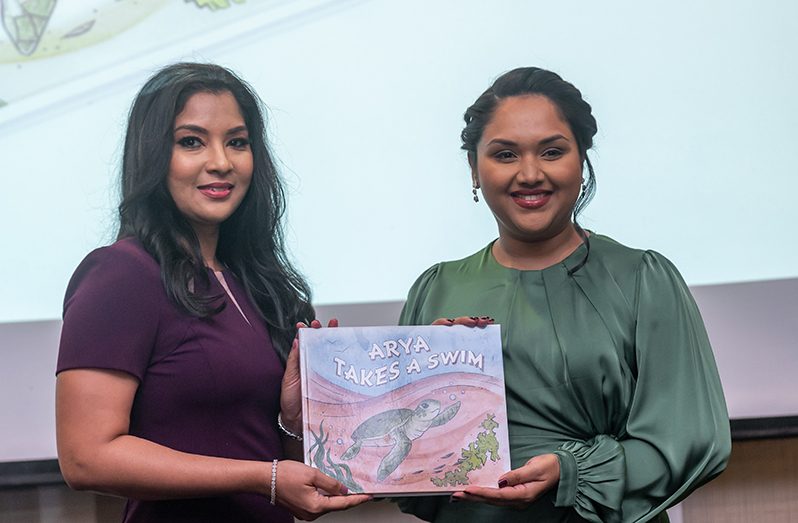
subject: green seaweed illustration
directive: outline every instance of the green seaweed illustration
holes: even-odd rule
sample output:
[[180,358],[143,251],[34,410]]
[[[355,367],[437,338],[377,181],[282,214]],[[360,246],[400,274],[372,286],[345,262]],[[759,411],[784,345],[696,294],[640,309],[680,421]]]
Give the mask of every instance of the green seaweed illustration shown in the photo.
[[481,469],[489,459],[494,462],[500,459],[499,450],[499,443],[494,430],[499,426],[495,419],[495,414],[488,414],[480,425],[485,430],[478,433],[476,440],[471,442],[467,447],[461,449],[461,456],[455,464],[455,468],[438,477],[431,477],[430,481],[437,487],[464,485],[469,485],[468,473],[474,470]]
[[311,429],[310,431],[314,440],[308,451],[308,455],[315,467],[325,474],[339,481],[347,487],[350,492],[356,493],[363,492],[363,487],[356,482],[348,465],[341,463],[336,463],[332,460],[330,449],[325,447],[329,438],[329,432],[325,435],[322,421],[319,426],[319,433],[317,434]]

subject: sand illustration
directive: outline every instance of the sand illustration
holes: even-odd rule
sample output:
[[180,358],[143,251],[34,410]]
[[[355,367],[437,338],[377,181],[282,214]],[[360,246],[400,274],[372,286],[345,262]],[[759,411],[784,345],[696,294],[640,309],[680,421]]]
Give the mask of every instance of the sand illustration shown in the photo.
[[[318,376],[313,377],[314,394],[307,402],[307,428],[324,441],[323,450],[313,446],[313,437],[307,444],[312,447],[308,457],[312,465],[314,461],[338,470],[344,478],[351,472],[354,484],[349,487],[367,492],[380,493],[424,491],[449,492],[462,489],[465,485],[444,484],[437,486],[431,481],[457,470],[465,449],[474,449],[480,433],[496,433],[493,428],[486,432],[485,419],[494,419],[498,427],[505,427],[505,411],[496,412],[495,405],[503,405],[502,384],[495,378],[472,373],[457,372],[432,376],[404,386],[380,397],[355,396]],[[497,447],[495,453],[486,455],[503,458],[495,462],[488,458],[467,476],[469,484],[495,486],[497,477],[507,469],[510,449]],[[386,414],[398,428],[376,426],[374,420],[392,409],[408,411],[399,414],[393,413]],[[397,447],[403,440],[410,440],[409,449],[394,470],[393,463],[386,464],[386,459],[396,461]],[[432,404],[435,410],[426,421],[407,413],[421,408],[421,404]],[[371,444],[358,444],[367,432],[370,438],[382,437],[384,441]],[[500,428],[495,441],[508,441]],[[448,408],[447,419],[433,419]],[[345,459],[347,451],[357,457]],[[340,402],[346,396],[350,401]]]

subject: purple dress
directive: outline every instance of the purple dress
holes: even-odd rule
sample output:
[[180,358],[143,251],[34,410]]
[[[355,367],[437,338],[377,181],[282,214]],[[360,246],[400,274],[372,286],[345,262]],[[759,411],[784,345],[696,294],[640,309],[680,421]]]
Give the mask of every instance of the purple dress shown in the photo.
[[[265,469],[270,461],[284,456],[276,423],[283,366],[273,347],[267,328],[236,278],[227,270],[224,278],[250,325],[212,274],[210,293],[226,297],[224,310],[207,318],[195,318],[182,311],[169,299],[161,280],[159,266],[136,239],[125,239],[90,253],[76,270],[67,289],[57,371],[80,368],[94,368],[124,371],[140,381],[132,407],[129,433],[179,451],[209,456],[263,461]],[[152,501],[129,500],[125,508],[124,522],[188,522],[247,521],[293,522],[289,512],[271,505],[266,497],[254,494],[237,494],[211,498]]]

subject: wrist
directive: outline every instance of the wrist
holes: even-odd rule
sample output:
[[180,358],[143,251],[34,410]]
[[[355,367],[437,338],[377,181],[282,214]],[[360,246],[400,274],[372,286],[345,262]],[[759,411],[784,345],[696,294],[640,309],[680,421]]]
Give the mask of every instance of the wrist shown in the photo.
[[297,441],[302,441],[302,437],[301,420],[297,421],[291,422],[279,412],[277,418],[278,427],[283,434]]
[[235,489],[236,493],[256,494],[264,497],[268,500],[270,496],[271,470],[272,460],[265,461],[261,460],[246,460],[247,472],[242,478],[241,482]]
[[576,499],[577,487],[577,464],[574,455],[570,452],[561,448],[554,452],[558,460],[558,481],[556,485],[555,507],[569,507],[574,505]]
[[276,502],[277,475],[278,467],[278,459],[273,459],[271,468],[270,489],[270,504],[275,506]]

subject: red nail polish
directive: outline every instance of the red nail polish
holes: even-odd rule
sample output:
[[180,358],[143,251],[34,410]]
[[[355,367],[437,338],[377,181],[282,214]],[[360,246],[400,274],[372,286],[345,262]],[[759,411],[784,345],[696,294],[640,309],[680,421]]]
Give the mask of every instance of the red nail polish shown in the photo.
[[499,488],[503,488],[507,486],[508,484],[507,480],[503,479],[498,482],[498,486]]

